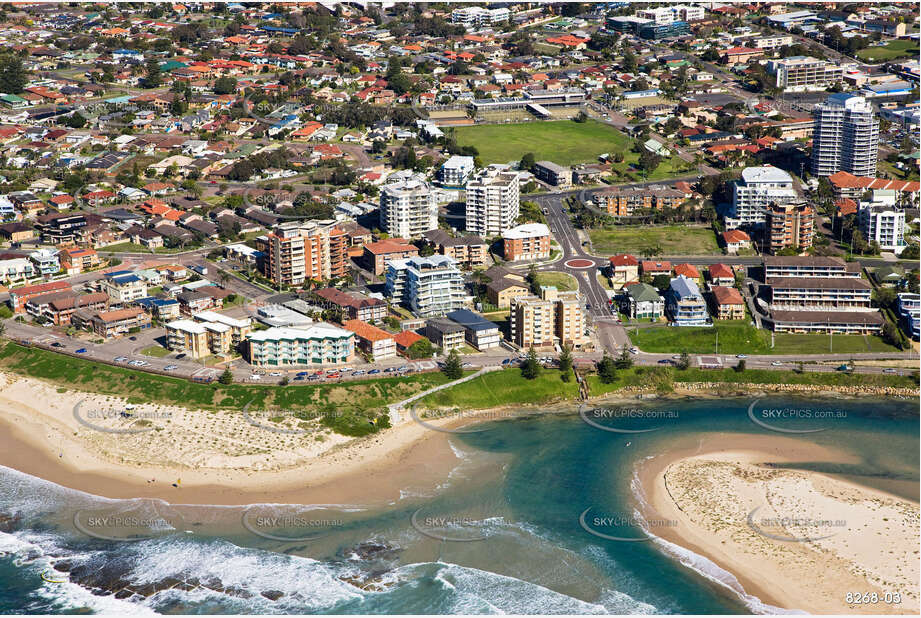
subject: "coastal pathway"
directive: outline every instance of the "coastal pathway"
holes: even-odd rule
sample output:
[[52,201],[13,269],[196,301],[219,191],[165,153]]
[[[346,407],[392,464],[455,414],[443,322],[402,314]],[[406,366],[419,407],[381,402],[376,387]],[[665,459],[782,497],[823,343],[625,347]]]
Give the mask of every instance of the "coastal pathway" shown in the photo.
[[388,405],[388,409],[390,418],[391,425],[394,426],[401,421],[400,410],[404,408],[415,401],[435,392],[472,380],[486,373],[502,369],[502,367],[497,365],[491,365],[485,366],[476,372],[460,379],[440,385],[419,393],[399,402]]

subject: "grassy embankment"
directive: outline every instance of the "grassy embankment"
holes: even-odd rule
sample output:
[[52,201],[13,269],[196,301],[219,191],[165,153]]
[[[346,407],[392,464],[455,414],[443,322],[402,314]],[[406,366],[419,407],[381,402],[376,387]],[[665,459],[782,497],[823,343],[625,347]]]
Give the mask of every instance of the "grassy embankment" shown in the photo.
[[718,352],[722,354],[784,355],[829,353],[844,354],[874,352],[900,352],[897,348],[886,343],[878,336],[816,334],[776,334],[772,349],[770,332],[752,327],[747,320],[731,321],[716,321],[712,328],[683,327],[679,329],[672,327],[653,327],[628,330],[632,342],[644,352],[653,353],[667,353],[684,350],[690,354],[716,354],[718,337]]
[[251,401],[254,408],[264,410],[274,408],[302,412],[305,417],[322,417],[325,424],[341,434],[362,435],[373,430],[370,420],[381,415],[386,405],[449,381],[441,372],[389,378],[350,381],[346,383],[332,384],[251,385],[214,383],[206,384],[94,362],[35,348],[27,348],[11,342],[0,343],[0,369],[45,380],[73,390],[111,395],[124,398],[133,403],[157,403],[209,410],[225,409],[240,410]]

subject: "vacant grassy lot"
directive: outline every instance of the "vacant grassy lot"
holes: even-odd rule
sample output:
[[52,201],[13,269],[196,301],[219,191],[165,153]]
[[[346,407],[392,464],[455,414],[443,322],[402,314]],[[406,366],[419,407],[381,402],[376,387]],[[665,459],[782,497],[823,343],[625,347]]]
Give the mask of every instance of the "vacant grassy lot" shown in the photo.
[[550,160],[561,165],[596,161],[599,154],[621,152],[627,156],[633,141],[625,134],[612,127],[590,120],[584,123],[565,120],[502,125],[482,125],[456,128],[455,133],[458,144],[476,146],[484,163],[503,163],[520,160],[525,153],[532,152],[537,160]]
[[[747,320],[734,321],[716,321],[713,328],[677,327],[651,327],[629,332],[632,342],[644,351],[654,353],[665,353],[686,351],[691,354],[712,354],[716,352],[717,334],[719,343],[718,352],[722,354],[761,354],[765,355],[818,354],[829,352],[829,336],[824,334],[776,334],[774,349],[770,347],[771,340],[770,333],[751,326]],[[831,339],[833,353],[884,352],[897,352],[896,348],[887,344],[877,336],[846,335],[833,335]]]
[[918,57],[919,49],[918,45],[915,41],[905,40],[892,40],[884,46],[872,47],[868,47],[857,52],[857,56],[862,60],[869,62],[883,62],[902,57]]
[[129,242],[121,243],[110,245],[100,248],[99,252],[104,254],[111,253],[152,253],[165,254],[178,253],[184,251],[191,250],[182,248],[168,248],[164,247],[151,250],[151,249],[141,245]]
[[708,228],[693,228],[675,225],[653,227],[645,226],[613,226],[588,230],[595,254],[614,254],[619,253],[646,254],[649,249],[658,247],[663,255],[716,255],[722,253],[717,243],[715,232]]
[[487,373],[475,379],[429,395],[420,400],[420,406],[437,407],[450,407],[455,406],[468,409],[480,409],[519,404],[541,404],[562,400],[575,399],[578,394],[578,386],[574,378],[568,383],[562,381],[558,369],[543,369],[535,380],[526,380],[521,375],[521,369],[511,368]]
[[578,284],[574,277],[566,273],[546,272],[540,272],[537,277],[540,285],[547,286],[554,286],[560,291],[570,291],[578,289]]

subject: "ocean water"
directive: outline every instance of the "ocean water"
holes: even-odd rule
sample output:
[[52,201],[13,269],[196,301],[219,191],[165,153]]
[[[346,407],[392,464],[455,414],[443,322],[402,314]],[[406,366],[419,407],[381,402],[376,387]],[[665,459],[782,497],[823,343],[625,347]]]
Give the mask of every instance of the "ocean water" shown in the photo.
[[[837,447],[852,456],[850,462],[802,461],[790,466],[818,470],[917,499],[919,460],[918,401],[819,400],[776,397],[758,401],[752,415],[770,428],[751,420],[750,400],[724,399],[607,406],[607,413],[576,415],[540,415],[485,423],[479,431],[450,437],[459,465],[443,485],[425,492],[411,491],[389,505],[254,505],[247,507],[183,507],[150,500],[111,500],[68,489],[0,466],[0,613],[207,614],[217,613],[542,614],[779,613],[778,609],[744,593],[733,576],[699,555],[645,534],[655,532],[636,517],[642,495],[634,473],[639,462],[717,431],[731,448],[735,435],[754,434]],[[584,523],[600,515],[619,519],[616,527],[604,529],[614,540],[590,533]]]

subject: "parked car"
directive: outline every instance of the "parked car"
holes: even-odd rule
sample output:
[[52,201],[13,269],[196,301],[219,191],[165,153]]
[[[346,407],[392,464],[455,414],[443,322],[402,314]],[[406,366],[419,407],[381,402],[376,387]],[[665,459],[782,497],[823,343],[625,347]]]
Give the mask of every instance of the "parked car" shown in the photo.
[[75,353],[79,354],[83,354],[87,353],[87,349],[85,348],[80,348],[75,351]]
[[128,360],[128,358],[123,356],[119,356],[114,358],[114,362],[124,362]]
[[373,369],[369,371],[368,372],[369,375],[373,375],[380,374],[382,370],[378,369]]
[[173,364],[163,367],[164,371],[172,371],[178,368],[178,366],[176,365],[171,365]]
[[365,370],[358,369],[358,370],[353,371],[352,374],[354,376],[364,375],[366,373]]
[[748,355],[744,354],[738,354],[737,353],[736,358],[741,359],[746,359]]
[[783,364],[782,362],[778,361],[774,361],[770,364],[773,366],[782,366]]
[[298,372],[296,375],[296,377],[304,377],[310,375],[310,373],[306,371],[301,371],[303,372]]

